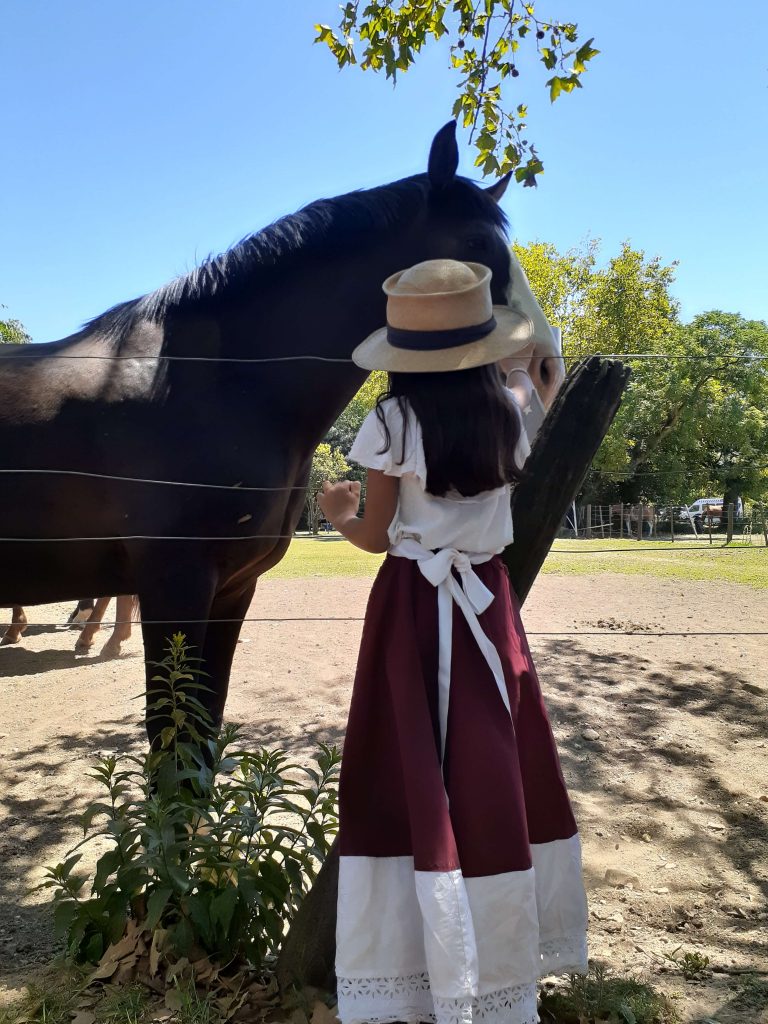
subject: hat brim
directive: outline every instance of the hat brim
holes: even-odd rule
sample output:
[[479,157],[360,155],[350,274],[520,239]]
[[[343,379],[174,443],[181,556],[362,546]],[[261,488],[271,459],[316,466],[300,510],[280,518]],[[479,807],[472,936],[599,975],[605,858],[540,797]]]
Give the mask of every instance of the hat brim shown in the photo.
[[420,350],[406,349],[394,346],[388,340],[386,327],[376,330],[352,352],[352,358],[355,364],[366,370],[385,370],[391,372],[444,372],[468,369],[497,362],[522,350],[533,341],[534,325],[529,317],[505,306],[494,306],[493,310],[496,326],[489,334],[478,340],[462,345],[444,349]]

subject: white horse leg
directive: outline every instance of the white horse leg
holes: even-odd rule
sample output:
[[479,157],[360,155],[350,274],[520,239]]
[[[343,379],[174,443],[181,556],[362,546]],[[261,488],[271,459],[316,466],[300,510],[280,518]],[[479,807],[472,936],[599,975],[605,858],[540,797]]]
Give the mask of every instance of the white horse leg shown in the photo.
[[27,619],[22,606],[13,606],[11,623],[0,641],[0,645],[7,645],[19,642],[21,636],[27,627]]

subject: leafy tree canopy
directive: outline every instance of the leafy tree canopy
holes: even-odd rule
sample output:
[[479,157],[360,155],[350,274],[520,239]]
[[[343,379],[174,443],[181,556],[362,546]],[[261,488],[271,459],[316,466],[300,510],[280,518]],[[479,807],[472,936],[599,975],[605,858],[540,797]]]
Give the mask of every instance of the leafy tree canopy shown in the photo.
[[453,106],[453,115],[470,128],[477,153],[475,164],[486,174],[514,172],[517,180],[526,186],[534,185],[544,167],[528,130],[528,108],[518,93],[516,80],[531,56],[543,67],[551,101],[582,87],[581,79],[589,62],[599,53],[591,38],[584,42],[577,23],[537,17],[535,0],[367,0],[351,0],[341,6],[341,19],[336,29],[324,24],[316,25],[316,41],[327,46],[341,68],[350,65],[381,73],[396,83],[398,74],[409,70],[425,47],[445,37],[450,43],[450,62],[457,80],[458,95]]
[[[4,320],[0,318],[0,344],[26,343],[32,341],[20,321],[13,319]],[[0,304],[0,309],[6,308]]]
[[306,507],[307,526],[312,534],[318,534],[321,515],[321,511],[317,502],[317,495],[325,479],[334,482],[349,476],[349,467],[341,451],[327,443],[321,443],[314,453],[307,492]]
[[763,411],[768,407],[768,360],[768,328],[762,321],[747,321],[738,314],[712,311],[698,315],[688,324],[681,324],[678,307],[670,292],[675,270],[624,243],[619,254],[600,267],[596,242],[564,253],[545,242],[514,247],[549,320],[562,328],[566,358],[570,363],[591,353],[626,353],[633,372],[622,406],[597,456],[587,488],[587,500],[645,500],[678,504],[709,493],[722,494],[727,503],[739,496],[760,497],[768,486],[768,421]]

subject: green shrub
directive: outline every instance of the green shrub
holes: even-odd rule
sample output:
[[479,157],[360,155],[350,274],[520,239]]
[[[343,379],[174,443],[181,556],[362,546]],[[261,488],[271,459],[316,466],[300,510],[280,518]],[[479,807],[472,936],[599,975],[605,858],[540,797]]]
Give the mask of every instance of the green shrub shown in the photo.
[[[109,948],[112,959],[153,975],[161,961],[204,956],[215,964],[264,966],[277,954],[286,930],[328,850],[337,828],[336,780],[340,758],[337,748],[322,745],[312,768],[295,765],[282,750],[240,750],[238,726],[227,725],[212,739],[209,718],[195,694],[205,687],[181,634],[174,636],[154,678],[157,688],[150,692],[150,713],[166,721],[157,748],[142,758],[126,754],[100,758],[92,773],[104,790],[104,798],[91,804],[82,818],[85,837],[64,862],[47,869],[44,885],[54,891],[56,936],[65,939],[67,952],[77,962],[99,963]],[[99,857],[92,878],[75,872],[81,857],[78,848],[98,838],[109,846]]]
[[543,1024],[591,1024],[595,1022],[610,1024],[677,1024],[679,1016],[664,995],[656,992],[648,985],[631,978],[610,977],[603,964],[591,964],[587,975],[571,975],[564,988],[543,992],[540,1005],[540,1016]]

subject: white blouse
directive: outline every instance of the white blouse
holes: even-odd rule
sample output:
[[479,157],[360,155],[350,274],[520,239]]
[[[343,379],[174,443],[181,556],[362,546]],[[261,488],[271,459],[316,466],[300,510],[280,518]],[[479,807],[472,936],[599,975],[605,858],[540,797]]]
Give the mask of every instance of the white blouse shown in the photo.
[[[348,456],[360,465],[400,478],[399,500],[396,512],[388,532],[391,547],[410,537],[429,550],[452,548],[470,554],[499,553],[512,542],[511,487],[507,485],[470,497],[464,497],[454,491],[441,497],[430,494],[426,489],[427,473],[420,422],[409,408],[404,459],[399,463],[403,449],[403,420],[397,400],[393,398],[381,404],[391,438],[389,450],[380,454],[385,442],[385,435],[375,409],[366,418]],[[521,432],[515,453],[515,462],[521,469],[531,449],[521,418]],[[518,408],[510,391],[510,400]]]

